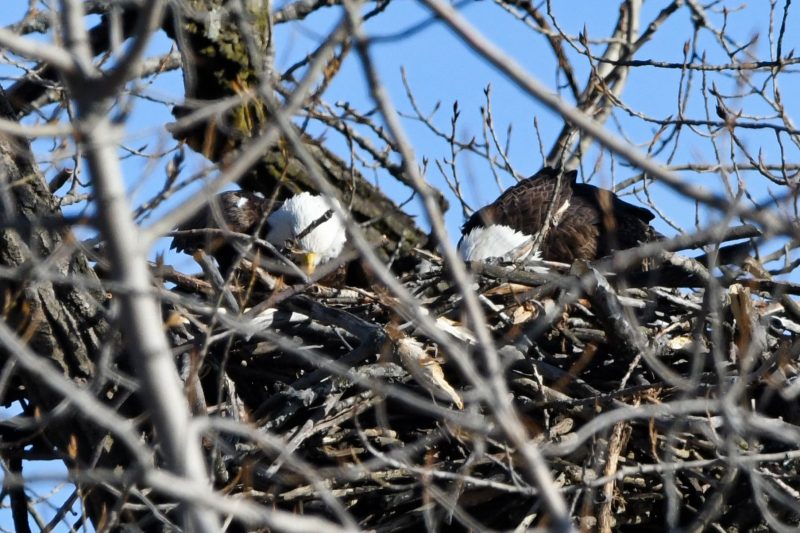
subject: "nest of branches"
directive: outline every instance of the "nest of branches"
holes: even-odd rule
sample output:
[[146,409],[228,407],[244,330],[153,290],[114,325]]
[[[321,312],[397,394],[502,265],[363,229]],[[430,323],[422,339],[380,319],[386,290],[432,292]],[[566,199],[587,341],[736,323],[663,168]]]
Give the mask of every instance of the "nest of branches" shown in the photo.
[[[662,287],[630,288],[623,277],[609,280],[592,267],[552,268],[544,274],[498,265],[474,265],[475,287],[484,321],[476,324],[463,293],[442,267],[433,265],[401,281],[420,306],[413,308],[382,290],[280,285],[268,294],[226,289],[227,296],[202,279],[183,278],[175,290],[183,295],[170,309],[173,341],[192,384],[197,408],[220,415],[215,439],[208,439],[219,487],[295,513],[321,516],[375,531],[422,530],[500,530],[554,526],[546,492],[557,489],[566,497],[572,522],[588,529],[675,528],[735,530],[798,526],[800,519],[796,509],[800,427],[796,381],[800,316],[788,295],[797,288],[738,270],[698,288]],[[253,430],[243,434],[240,424],[224,426],[226,420],[242,422]],[[491,337],[494,348],[481,341],[481,329]]]

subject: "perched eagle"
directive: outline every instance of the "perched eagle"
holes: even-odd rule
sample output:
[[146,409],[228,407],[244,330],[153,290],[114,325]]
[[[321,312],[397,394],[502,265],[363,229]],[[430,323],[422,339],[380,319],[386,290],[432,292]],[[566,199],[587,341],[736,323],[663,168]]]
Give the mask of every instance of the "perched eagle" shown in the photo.
[[570,264],[576,259],[592,260],[608,255],[616,250],[634,247],[643,242],[658,240],[664,238],[648,224],[655,216],[648,210],[622,201],[611,191],[575,181],[578,173],[545,167],[533,176],[506,190],[498,199],[474,213],[462,228],[462,237],[457,248],[465,261],[481,261],[494,258],[512,261],[523,258],[530,252],[533,242],[544,228],[549,215],[550,221],[539,250],[542,259]]
[[209,205],[177,229],[179,233],[173,237],[171,248],[179,252],[193,253],[201,249],[216,259],[220,270],[224,275],[229,272],[240,254],[234,243],[236,239],[226,233],[243,234],[265,240],[286,254],[310,275],[318,265],[336,258],[341,252],[346,241],[345,224],[328,206],[324,198],[305,192],[296,195],[277,205],[260,194],[243,191],[231,191],[219,194],[210,201]]

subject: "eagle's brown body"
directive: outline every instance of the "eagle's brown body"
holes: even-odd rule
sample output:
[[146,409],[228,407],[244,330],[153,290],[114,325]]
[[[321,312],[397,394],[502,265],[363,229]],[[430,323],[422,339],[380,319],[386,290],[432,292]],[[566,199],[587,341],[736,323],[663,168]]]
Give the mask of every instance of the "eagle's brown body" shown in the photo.
[[552,219],[540,249],[543,260],[571,263],[576,259],[592,260],[608,255],[616,250],[634,247],[643,242],[664,238],[648,224],[655,217],[649,210],[629,204],[620,199],[611,191],[586,184],[576,183],[577,171],[560,172],[547,166],[533,176],[508,189],[494,202],[474,213],[461,230],[465,236],[474,228],[491,224],[504,225],[527,235],[537,236],[544,228],[548,213],[552,212]]
[[[245,191],[230,191],[219,194],[212,199],[208,206],[177,228],[179,231],[192,230],[222,229],[227,232],[264,237],[269,229],[266,219],[271,210],[272,202],[257,194]],[[240,254],[232,244],[232,240],[222,232],[201,231],[193,234],[175,235],[170,248],[180,252],[192,253],[201,249],[216,258],[221,272],[226,275]]]

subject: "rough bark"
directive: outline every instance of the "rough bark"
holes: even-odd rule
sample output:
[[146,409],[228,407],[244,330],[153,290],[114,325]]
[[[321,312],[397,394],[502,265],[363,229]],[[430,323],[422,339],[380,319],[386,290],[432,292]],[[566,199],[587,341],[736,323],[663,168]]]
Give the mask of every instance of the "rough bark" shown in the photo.
[[[59,227],[61,212],[34,160],[27,140],[0,134],[0,179],[2,183],[2,220],[7,223],[0,231],[0,264],[8,273],[0,279],[0,289],[4,298],[3,318],[42,359],[44,363],[57,367],[64,376],[81,387],[91,386],[107,402],[115,402],[119,390],[112,381],[96,382],[96,363],[103,346],[115,341],[105,316],[107,299],[99,280],[82,252],[74,246],[75,239],[70,231]],[[56,458],[63,458],[70,467],[82,472],[96,467],[112,469],[129,461],[105,430],[82,418],[78,411],[62,411],[42,425],[43,438]],[[30,416],[46,416],[62,403],[63,397],[19,371],[14,380],[18,394],[4,397],[5,402],[24,397]],[[87,491],[88,514],[96,525],[107,515],[117,498],[103,490]],[[4,118],[14,118],[4,92],[0,88],[0,112]],[[4,367],[13,360],[6,349],[0,349],[0,363]],[[37,431],[29,435],[39,450],[43,447]],[[18,443],[21,450],[29,442],[27,438]]]

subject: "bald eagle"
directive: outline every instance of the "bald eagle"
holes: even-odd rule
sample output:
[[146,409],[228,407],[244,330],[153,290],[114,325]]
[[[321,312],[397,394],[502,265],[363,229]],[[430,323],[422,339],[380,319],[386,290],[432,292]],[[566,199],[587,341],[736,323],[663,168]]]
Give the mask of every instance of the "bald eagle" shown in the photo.
[[611,191],[575,181],[578,173],[545,167],[533,176],[508,189],[492,203],[475,212],[462,228],[462,237],[457,248],[465,261],[483,261],[494,258],[511,261],[523,258],[531,251],[535,239],[544,228],[549,214],[550,220],[539,250],[542,260],[570,263],[577,259],[593,260],[610,254],[616,250],[634,247],[641,243],[664,238],[648,224],[655,217],[649,210],[624,202]]
[[[265,240],[276,246],[289,251],[309,274],[320,264],[330,261],[338,257],[342,251],[346,242],[346,234],[344,222],[328,205],[324,198],[303,192],[288,199],[277,209],[267,217],[268,229]],[[339,204],[334,198],[333,202]]]
[[346,241],[345,224],[329,207],[324,198],[305,192],[296,195],[279,204],[267,199],[260,194],[243,191],[230,191],[219,194],[210,201],[208,206],[178,228],[170,247],[179,252],[193,253],[201,249],[215,258],[223,275],[227,275],[240,254],[234,243],[236,239],[224,233],[244,234],[265,240],[286,254],[310,275],[318,265],[336,258],[341,253]]

